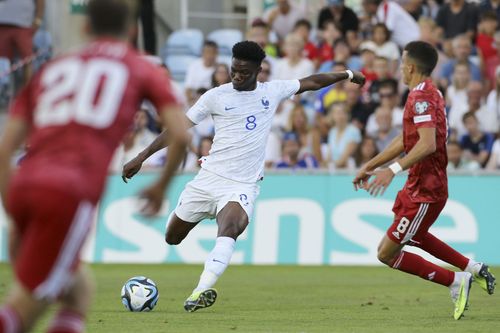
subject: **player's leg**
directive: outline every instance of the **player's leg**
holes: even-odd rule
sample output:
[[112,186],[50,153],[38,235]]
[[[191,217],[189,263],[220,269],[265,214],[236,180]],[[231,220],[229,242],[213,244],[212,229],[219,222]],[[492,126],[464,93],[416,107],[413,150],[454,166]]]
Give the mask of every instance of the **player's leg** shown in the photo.
[[403,246],[411,241],[418,242],[427,234],[430,227],[436,220],[445,205],[446,201],[434,203],[414,203],[403,190],[398,195],[393,210],[395,214],[395,219],[393,223],[389,228],[380,245],[378,254],[379,260],[393,268],[411,274],[419,276],[424,279],[449,287],[455,306],[455,311],[454,315],[455,319],[460,319],[467,305],[472,278],[472,274],[465,272],[454,272],[441,267],[426,260],[418,255],[405,251],[401,251]]
[[462,270],[474,274],[474,281],[478,283],[488,294],[493,294],[496,284],[494,275],[489,271],[489,267],[485,264],[481,262],[477,262],[464,256],[453,248],[428,232],[422,236],[418,242],[410,242],[409,245],[418,247],[437,258]]
[[73,282],[68,289],[59,299],[61,306],[49,326],[48,333],[79,333],[84,331],[84,321],[88,313],[94,293],[94,283],[90,273],[86,266],[80,266],[74,275]]
[[29,191],[22,188],[15,188],[8,193],[8,210],[15,220],[20,241],[14,255],[16,259],[14,263],[17,286],[7,301],[5,313],[17,315],[19,327],[24,331],[29,331],[41,314],[48,306],[56,301],[71,284],[75,267],[78,262],[81,248],[91,226],[94,207],[91,203],[83,202],[67,194],[44,188],[36,188],[30,187]]
[[228,266],[234,251],[235,243],[237,238],[246,228],[249,222],[247,212],[241,207],[239,203],[231,201],[227,203],[221,211],[217,215],[218,232],[215,246],[209,254],[205,262],[204,269],[200,277],[198,285],[193,291],[192,295],[187,299],[184,306],[186,311],[191,312],[213,305],[217,296],[216,290],[212,288]]
[[176,215],[175,212],[172,212],[168,219],[165,237],[165,241],[170,245],[179,245],[182,241],[189,233],[199,222],[188,222],[183,220]]

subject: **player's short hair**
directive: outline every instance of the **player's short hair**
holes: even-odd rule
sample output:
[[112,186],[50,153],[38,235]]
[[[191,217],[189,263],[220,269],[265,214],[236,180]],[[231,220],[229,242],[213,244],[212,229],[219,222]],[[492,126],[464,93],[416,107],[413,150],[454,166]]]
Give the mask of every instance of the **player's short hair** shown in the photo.
[[252,41],[243,41],[235,44],[232,49],[232,56],[237,59],[242,60],[249,61],[254,63],[260,66],[266,55],[263,49],[256,43]]
[[126,34],[128,28],[136,14],[136,5],[134,1],[128,0],[90,0],[87,9],[87,14],[89,18],[92,33],[96,35],[109,35],[118,36]]
[[414,61],[417,66],[417,70],[421,73],[428,76],[432,73],[437,63],[438,59],[438,55],[436,49],[430,44],[426,42],[422,41],[412,41],[406,45],[404,49],[407,53],[408,57]]

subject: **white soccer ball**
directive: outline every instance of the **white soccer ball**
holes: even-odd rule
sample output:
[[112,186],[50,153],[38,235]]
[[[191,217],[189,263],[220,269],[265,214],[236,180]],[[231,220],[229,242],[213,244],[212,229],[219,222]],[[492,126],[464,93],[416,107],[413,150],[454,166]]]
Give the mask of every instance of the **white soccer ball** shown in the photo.
[[149,278],[142,276],[137,276],[129,279],[123,286],[121,292],[121,298],[125,308],[132,312],[151,311],[157,304],[159,297],[159,293],[155,283]]

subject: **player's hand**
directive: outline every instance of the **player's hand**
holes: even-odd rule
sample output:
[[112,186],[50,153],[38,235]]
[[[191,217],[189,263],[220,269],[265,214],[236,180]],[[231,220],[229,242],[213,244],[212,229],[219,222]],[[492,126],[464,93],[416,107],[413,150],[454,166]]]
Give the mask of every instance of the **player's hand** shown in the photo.
[[140,210],[143,215],[148,216],[153,216],[157,214],[160,210],[162,206],[164,200],[165,186],[158,182],[155,182],[150,186],[143,190],[140,195],[141,199],[145,200],[145,204]]
[[374,177],[373,181],[370,182],[365,188],[369,193],[371,195],[375,197],[380,194],[382,196],[394,177],[394,174],[392,170],[388,168],[384,168],[379,170],[368,172],[367,174]]
[[352,182],[353,182],[354,188],[357,192],[358,189],[365,189],[368,183],[370,176],[368,173],[368,169],[367,169],[363,166],[358,172]]
[[122,175],[122,180],[126,183],[128,182],[127,179],[131,179],[141,168],[143,163],[142,159],[137,156],[128,162],[123,166]]
[[353,80],[352,78],[351,82],[361,85],[359,86],[363,86],[365,83],[366,78],[365,77],[361,72],[357,71],[352,71],[353,75]]

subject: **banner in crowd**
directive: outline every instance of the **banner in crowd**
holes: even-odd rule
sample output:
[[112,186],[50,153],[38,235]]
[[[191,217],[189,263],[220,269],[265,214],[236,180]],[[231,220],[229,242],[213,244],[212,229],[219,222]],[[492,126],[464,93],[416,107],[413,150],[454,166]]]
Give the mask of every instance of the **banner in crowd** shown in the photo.
[[[376,257],[377,245],[393,218],[392,207],[395,196],[406,178],[397,176],[383,197],[372,198],[364,191],[355,192],[350,175],[335,175],[275,174],[267,176],[261,184],[261,193],[254,209],[254,215],[247,230],[238,240],[232,262],[250,264],[292,264],[315,265],[319,264],[364,265],[378,264]],[[169,192],[162,212],[156,218],[148,219],[139,214],[140,202],[136,195],[157,176],[153,174],[144,173],[135,177],[126,185],[119,176],[110,176],[107,190],[97,210],[95,218],[97,222],[84,249],[84,257],[90,262],[193,263],[202,263],[214,245],[217,229],[215,221],[204,221],[194,228],[180,246],[169,246],[163,241],[166,221],[186,183],[192,179],[193,175],[178,176]],[[450,198],[437,223],[431,228],[431,232],[466,255],[496,265],[500,265],[500,243],[498,239],[500,232],[499,176],[451,176],[449,181],[450,187]],[[5,218],[0,211],[0,260],[6,260],[7,255]]]

